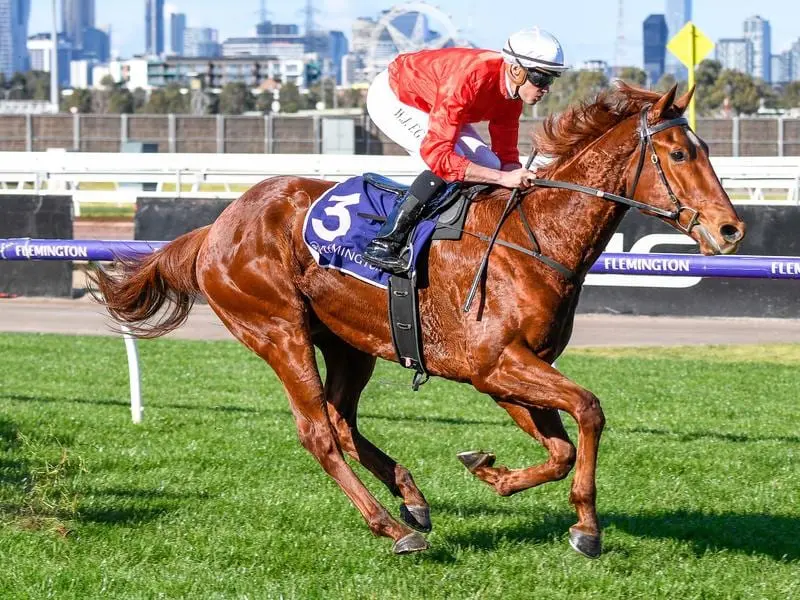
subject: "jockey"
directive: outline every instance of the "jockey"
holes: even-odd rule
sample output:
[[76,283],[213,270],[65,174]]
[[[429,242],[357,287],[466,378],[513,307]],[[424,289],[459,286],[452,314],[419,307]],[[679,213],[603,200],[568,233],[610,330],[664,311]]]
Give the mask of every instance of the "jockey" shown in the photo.
[[[551,84],[566,68],[561,45],[553,35],[539,28],[515,32],[507,40],[501,52],[468,48],[446,48],[399,55],[371,84],[367,97],[367,111],[377,127],[412,155],[420,157],[431,170],[422,172],[365,250],[364,259],[385,271],[396,273],[405,271],[408,265],[399,255],[425,204],[436,197],[449,182],[487,183],[510,188],[528,187],[536,173],[521,166],[518,149],[519,121],[524,104],[534,105],[547,93]],[[488,120],[491,149],[481,138],[471,124]]]

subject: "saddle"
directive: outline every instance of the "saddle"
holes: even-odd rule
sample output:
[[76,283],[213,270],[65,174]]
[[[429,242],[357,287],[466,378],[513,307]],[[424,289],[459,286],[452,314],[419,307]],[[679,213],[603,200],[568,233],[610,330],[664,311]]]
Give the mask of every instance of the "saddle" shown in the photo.
[[[401,365],[415,371],[412,381],[412,389],[416,392],[430,377],[425,367],[422,345],[421,325],[419,315],[418,289],[427,285],[427,257],[422,257],[407,273],[390,276],[388,288],[389,308],[389,318],[395,351]],[[435,225],[431,240],[458,240],[462,237],[464,223],[471,203],[477,195],[489,186],[477,185],[463,188],[461,183],[451,183],[441,195],[427,206],[419,221],[435,219]],[[407,192],[409,187],[384,176],[373,173],[367,173],[362,177],[370,184],[378,188],[401,196]],[[368,215],[363,215],[379,221],[384,219]]]

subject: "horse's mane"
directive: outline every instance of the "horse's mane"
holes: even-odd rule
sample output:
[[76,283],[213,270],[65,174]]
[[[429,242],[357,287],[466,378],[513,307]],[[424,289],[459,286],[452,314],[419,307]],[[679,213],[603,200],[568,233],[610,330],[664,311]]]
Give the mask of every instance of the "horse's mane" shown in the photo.
[[618,81],[615,88],[600,92],[593,100],[581,102],[568,108],[560,114],[549,116],[544,122],[541,130],[534,134],[534,142],[539,151],[553,159],[542,171],[551,173],[577,154],[590,143],[627,118],[640,112],[645,105],[653,104],[661,97],[660,93],[637,88]]

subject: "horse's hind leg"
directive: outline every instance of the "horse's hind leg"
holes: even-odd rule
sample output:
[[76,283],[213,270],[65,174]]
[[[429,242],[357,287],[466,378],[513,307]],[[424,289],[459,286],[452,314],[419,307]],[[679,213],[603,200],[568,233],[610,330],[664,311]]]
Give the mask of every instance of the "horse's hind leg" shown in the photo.
[[507,411],[519,427],[538,441],[545,447],[549,454],[548,460],[543,464],[521,469],[509,469],[503,466],[493,466],[495,458],[493,454],[482,452],[466,452],[459,454],[459,458],[472,473],[495,489],[500,495],[507,496],[552,481],[560,480],[566,477],[572,468],[576,458],[576,450],[569,438],[557,410],[523,406],[497,398],[496,402]]
[[236,337],[269,363],[283,384],[295,419],[299,438],[302,444],[337,483],[360,512],[374,534],[389,537],[395,541],[393,549],[397,554],[427,549],[428,545],[424,537],[393,519],[382,505],[375,499],[346,462],[337,443],[325,406],[322,384],[317,366],[309,329],[307,310],[301,299],[287,294],[285,289],[276,290],[273,301],[265,301],[259,297],[244,295],[240,289],[223,290],[215,287],[213,295],[207,293],[209,303],[221,319]]
[[596,472],[598,448],[605,421],[598,397],[570,381],[549,364],[541,360],[525,346],[515,344],[506,347],[492,369],[472,382],[477,389],[509,403],[526,407],[565,411],[574,419],[578,426],[578,449],[575,461],[575,471],[570,494],[570,501],[574,506],[578,515],[579,522],[570,529],[570,545],[579,552],[590,557],[598,557],[601,551],[601,534],[596,509]]
[[426,533],[431,530],[430,511],[428,504],[407,468],[399,464],[369,441],[359,430],[357,424],[357,410],[360,397],[374,370],[375,358],[352,347],[330,334],[315,340],[325,359],[327,373],[324,390],[330,419],[337,435],[340,446],[347,454],[360,463],[384,483],[393,495],[402,499],[401,514],[404,521],[415,529]]

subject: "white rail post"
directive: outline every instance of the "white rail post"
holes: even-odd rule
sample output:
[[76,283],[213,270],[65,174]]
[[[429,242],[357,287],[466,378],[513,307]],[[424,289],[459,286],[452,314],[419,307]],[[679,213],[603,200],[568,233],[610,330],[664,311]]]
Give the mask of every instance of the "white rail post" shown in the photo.
[[122,328],[127,357],[129,373],[129,379],[131,406],[131,414],[133,423],[138,424],[142,422],[143,412],[143,407],[141,397],[141,385],[140,372],[136,339],[132,334],[128,327],[123,325]]
[[25,142],[26,146],[26,152],[33,152],[33,116],[28,112],[25,116],[26,124],[26,137]]
[[264,154],[273,154],[270,152],[271,148],[269,147],[270,129],[271,120],[269,113],[264,116]]
[[222,154],[225,150],[225,117],[221,114],[216,114],[216,152]]
[[128,122],[128,114],[124,113],[120,115],[120,147],[128,142],[128,129],[129,131]]
[[177,149],[176,132],[176,118],[175,114],[171,113],[168,116],[168,149],[170,153],[176,153]]
[[77,112],[73,114],[73,150],[77,152],[81,150],[81,134],[80,130],[81,126],[81,114]]

